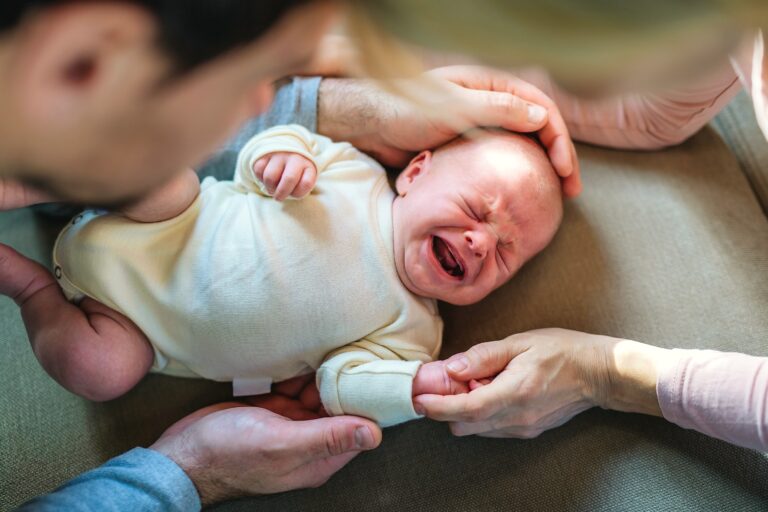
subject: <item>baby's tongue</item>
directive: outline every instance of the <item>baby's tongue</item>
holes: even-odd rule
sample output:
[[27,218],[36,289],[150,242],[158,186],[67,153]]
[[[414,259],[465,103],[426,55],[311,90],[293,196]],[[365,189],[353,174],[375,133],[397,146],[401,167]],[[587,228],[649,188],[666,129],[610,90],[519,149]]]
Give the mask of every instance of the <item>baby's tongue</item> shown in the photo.
[[435,236],[435,249],[438,259],[444,268],[447,270],[453,269],[457,263],[446,243],[441,239]]

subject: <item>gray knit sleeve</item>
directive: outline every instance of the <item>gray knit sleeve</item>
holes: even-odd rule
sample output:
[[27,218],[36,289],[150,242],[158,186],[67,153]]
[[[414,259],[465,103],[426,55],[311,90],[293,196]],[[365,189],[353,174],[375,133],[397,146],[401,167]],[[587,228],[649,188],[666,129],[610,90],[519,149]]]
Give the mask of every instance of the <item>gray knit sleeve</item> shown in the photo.
[[321,77],[302,78],[295,77],[281,81],[277,86],[274,102],[269,110],[261,115],[250,120],[241,127],[238,133],[197,170],[201,178],[211,176],[219,180],[228,180],[233,178],[238,152],[253,135],[273,126],[285,124],[300,124],[315,133],[317,126],[317,98]]

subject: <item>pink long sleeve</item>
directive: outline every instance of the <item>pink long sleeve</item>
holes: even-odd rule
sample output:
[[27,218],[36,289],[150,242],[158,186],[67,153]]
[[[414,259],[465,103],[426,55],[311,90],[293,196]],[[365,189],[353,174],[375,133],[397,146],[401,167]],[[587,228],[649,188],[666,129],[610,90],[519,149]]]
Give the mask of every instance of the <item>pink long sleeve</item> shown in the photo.
[[743,42],[730,59],[725,59],[709,73],[692,81],[690,85],[661,90],[654,93],[627,94],[605,99],[585,99],[576,97],[559,88],[545,72],[529,69],[515,70],[516,74],[540,88],[552,98],[558,106],[574,139],[599,145],[625,149],[656,149],[680,143],[694,134],[713,118],[744,86],[752,97],[758,123],[768,139],[768,57],[765,49],[763,34],[758,32],[745,34]]
[[574,139],[598,145],[624,149],[657,149],[681,143],[699,130],[715,116],[741,89],[741,84],[731,64],[726,60],[715,70],[694,85],[659,91],[655,93],[627,94],[605,99],[585,99],[576,97],[559,88],[546,73],[528,69],[516,71],[519,76],[540,88],[553,99],[559,108]]
[[705,350],[685,350],[675,349],[676,362],[662,369],[657,381],[657,395],[664,418],[684,428],[693,429],[733,444],[768,452],[768,358]]

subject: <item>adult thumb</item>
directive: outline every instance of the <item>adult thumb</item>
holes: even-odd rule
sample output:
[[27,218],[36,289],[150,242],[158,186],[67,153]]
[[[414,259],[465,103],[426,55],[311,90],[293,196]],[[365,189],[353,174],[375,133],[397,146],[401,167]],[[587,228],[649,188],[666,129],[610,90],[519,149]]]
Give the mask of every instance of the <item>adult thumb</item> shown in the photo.
[[516,342],[512,336],[504,340],[481,343],[472,347],[466,352],[456,354],[446,360],[446,367],[451,375],[459,380],[468,381],[472,379],[480,379],[493,377],[502,371],[509,363],[514,358],[526,350],[528,346]]
[[339,416],[305,421],[296,421],[286,424],[287,437],[296,440],[295,444],[301,447],[305,463],[340,455],[345,453],[364,451],[374,449],[380,444],[382,437],[381,429],[376,423],[363,418],[348,416]]

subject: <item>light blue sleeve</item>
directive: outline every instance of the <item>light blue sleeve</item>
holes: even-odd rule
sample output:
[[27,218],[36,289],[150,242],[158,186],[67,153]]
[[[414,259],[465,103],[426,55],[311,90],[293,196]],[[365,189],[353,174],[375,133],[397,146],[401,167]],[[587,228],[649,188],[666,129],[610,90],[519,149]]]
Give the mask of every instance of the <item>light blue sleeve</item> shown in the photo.
[[85,473],[70,481],[51,493],[37,498],[21,506],[18,510],[23,512],[58,511],[91,512],[89,511],[120,512],[124,511],[137,512],[159,511],[166,512],[184,512],[201,510],[201,503],[195,486],[179,466],[165,456],[153,450],[142,448],[137,448],[110,460],[103,465]]
[[297,124],[306,128],[311,132],[317,132],[317,100],[321,77],[314,77],[304,78],[296,77],[281,82],[277,87],[275,97],[270,109],[262,115],[252,119],[242,126],[236,135],[231,139],[197,170],[201,178],[211,176],[219,180],[228,180],[233,179],[239,151],[254,135],[271,127],[279,125]]

